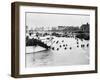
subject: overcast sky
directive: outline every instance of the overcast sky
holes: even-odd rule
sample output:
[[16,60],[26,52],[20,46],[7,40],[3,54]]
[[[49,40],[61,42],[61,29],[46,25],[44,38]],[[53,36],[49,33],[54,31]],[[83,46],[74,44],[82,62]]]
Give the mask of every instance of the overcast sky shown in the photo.
[[90,23],[89,20],[90,22],[90,16],[88,15],[74,15],[70,14],[70,15],[65,14],[67,15],[59,14],[51,14],[37,13],[26,13],[26,25],[30,28],[34,27],[32,28],[34,29],[36,27],[51,27],[55,26],[53,27],[62,26],[81,26],[82,24],[86,24],[87,22]]

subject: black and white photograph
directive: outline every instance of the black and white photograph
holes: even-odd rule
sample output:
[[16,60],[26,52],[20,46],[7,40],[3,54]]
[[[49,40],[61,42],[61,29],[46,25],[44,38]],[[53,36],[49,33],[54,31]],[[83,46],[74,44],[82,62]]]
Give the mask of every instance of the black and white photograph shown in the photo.
[[93,6],[70,5],[56,4],[35,3],[20,2],[16,2],[12,4],[12,57],[11,55],[12,61],[12,76],[17,77],[29,77],[48,76],[76,74],[93,73],[97,73],[97,7]]
[[25,36],[26,40],[25,46],[26,44],[25,51],[25,62],[26,67],[34,67],[59,66],[65,66],[82,65],[86,65],[90,64],[90,26],[90,15],[86,14],[76,14],[52,13],[33,12],[32,12],[26,12],[25,15],[25,27],[26,32]]

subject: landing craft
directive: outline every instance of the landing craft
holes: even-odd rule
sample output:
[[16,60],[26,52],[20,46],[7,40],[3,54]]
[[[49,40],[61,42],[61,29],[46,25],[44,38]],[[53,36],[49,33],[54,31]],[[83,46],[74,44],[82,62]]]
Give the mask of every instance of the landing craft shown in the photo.
[[41,51],[48,50],[51,48],[53,37],[49,36],[42,37],[38,37],[38,39],[35,35],[35,37],[31,38],[33,37],[30,38],[29,36],[29,38],[26,42],[26,53],[30,53],[37,52]]

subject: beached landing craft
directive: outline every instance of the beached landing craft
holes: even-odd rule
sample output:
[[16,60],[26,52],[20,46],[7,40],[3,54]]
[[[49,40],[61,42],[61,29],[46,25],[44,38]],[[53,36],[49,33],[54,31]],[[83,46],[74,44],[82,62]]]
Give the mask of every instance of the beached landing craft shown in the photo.
[[26,42],[26,53],[30,53],[37,52],[41,51],[48,50],[51,48],[52,42],[53,37],[49,36],[44,36],[46,37],[39,37],[38,39],[36,38],[29,38]]

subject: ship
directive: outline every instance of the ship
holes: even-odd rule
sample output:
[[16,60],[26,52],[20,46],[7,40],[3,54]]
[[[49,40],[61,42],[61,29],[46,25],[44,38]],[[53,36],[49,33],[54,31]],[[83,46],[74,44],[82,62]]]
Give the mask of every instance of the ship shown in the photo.
[[44,36],[46,37],[39,37],[37,38],[33,37],[35,38],[30,38],[27,40],[26,41],[26,53],[31,53],[38,52],[46,50],[50,50],[51,48],[53,37],[49,36]]

